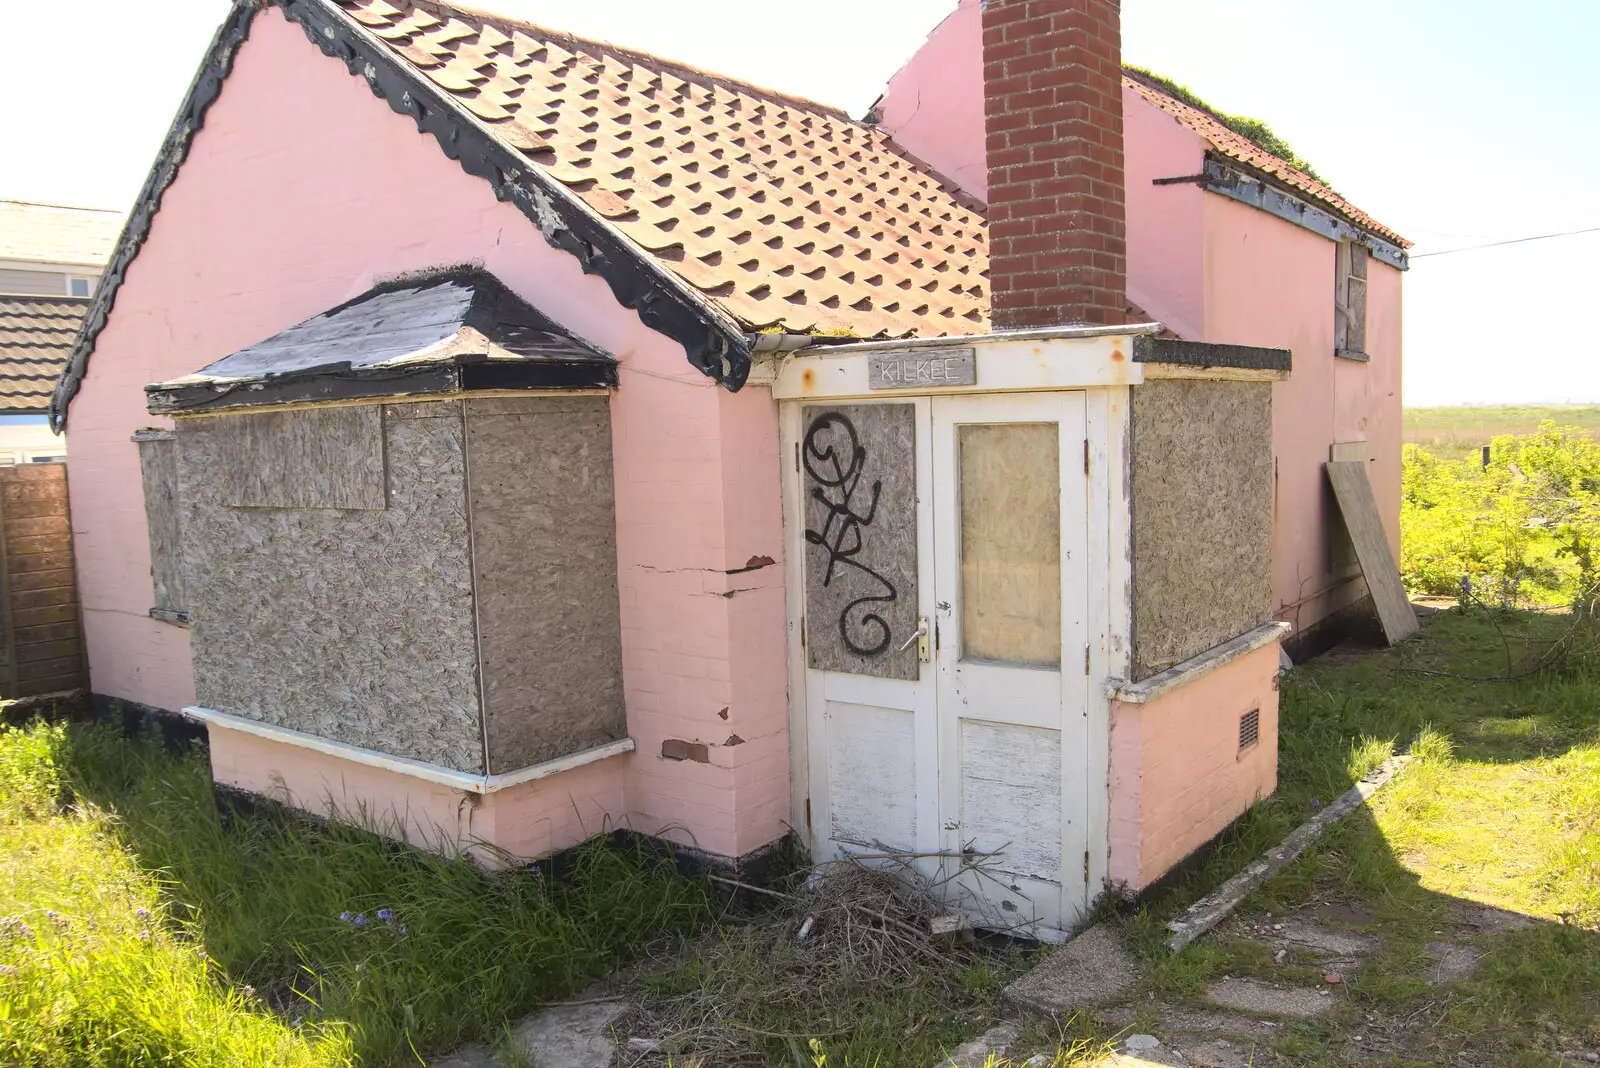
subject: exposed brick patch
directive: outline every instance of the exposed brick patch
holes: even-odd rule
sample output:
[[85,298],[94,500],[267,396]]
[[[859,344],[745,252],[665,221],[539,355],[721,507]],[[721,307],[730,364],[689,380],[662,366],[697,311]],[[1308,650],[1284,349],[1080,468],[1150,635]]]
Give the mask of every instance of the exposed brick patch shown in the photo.
[[722,745],[731,747],[743,744],[745,740],[737,734],[731,734]]
[[709,763],[709,748],[706,743],[694,742],[693,743],[678,739],[667,739],[662,742],[661,754],[663,758],[677,761],[688,760],[703,763]]
[[730,715],[730,708],[725,706],[718,711],[717,715],[725,721],[729,719]]
[[1120,0],[990,0],[983,12],[986,147],[988,156],[992,315],[994,329],[1021,329],[1074,323],[1119,324],[1126,320],[1126,259],[1120,46]]

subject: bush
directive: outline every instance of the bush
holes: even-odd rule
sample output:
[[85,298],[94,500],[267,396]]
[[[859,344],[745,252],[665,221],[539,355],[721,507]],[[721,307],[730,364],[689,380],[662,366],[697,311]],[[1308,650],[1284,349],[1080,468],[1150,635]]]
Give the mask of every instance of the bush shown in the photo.
[[1425,594],[1460,595],[1496,606],[1511,607],[1588,602],[1600,580],[1600,445],[1582,430],[1545,421],[1534,434],[1496,436],[1487,468],[1475,460],[1443,460],[1412,444],[1403,448],[1402,575],[1409,587]]

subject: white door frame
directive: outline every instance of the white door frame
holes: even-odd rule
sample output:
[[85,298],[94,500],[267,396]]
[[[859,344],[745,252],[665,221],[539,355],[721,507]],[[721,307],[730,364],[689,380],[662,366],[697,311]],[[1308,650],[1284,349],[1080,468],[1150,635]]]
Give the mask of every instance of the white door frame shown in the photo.
[[[944,394],[1084,389],[1089,461],[1087,481],[1087,629],[1090,665],[1084,704],[1086,750],[1082,771],[1086,794],[1087,905],[1105,888],[1109,858],[1109,680],[1126,677],[1131,653],[1131,545],[1127,437],[1129,426],[1130,386],[1143,378],[1126,360],[1131,338],[1101,336],[1054,340],[1043,346],[1027,339],[979,344],[979,380],[989,385],[886,393],[866,389],[868,352],[790,358],[777,374],[772,391],[779,407],[784,523],[791,775],[791,825],[809,845],[813,838],[810,759],[806,657],[801,638],[805,560],[803,488],[796,461],[801,434],[801,401],[903,398]],[[997,359],[1003,356],[1019,361],[1017,374]],[[1001,371],[989,375],[984,369],[991,364]]]

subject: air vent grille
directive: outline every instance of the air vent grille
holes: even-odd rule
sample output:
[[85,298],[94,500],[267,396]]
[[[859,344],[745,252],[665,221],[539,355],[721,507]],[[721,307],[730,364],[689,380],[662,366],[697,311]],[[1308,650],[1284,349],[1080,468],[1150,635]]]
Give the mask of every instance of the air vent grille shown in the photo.
[[1253,709],[1240,717],[1239,732],[1239,749],[1241,753],[1259,743],[1260,717],[1259,709]]

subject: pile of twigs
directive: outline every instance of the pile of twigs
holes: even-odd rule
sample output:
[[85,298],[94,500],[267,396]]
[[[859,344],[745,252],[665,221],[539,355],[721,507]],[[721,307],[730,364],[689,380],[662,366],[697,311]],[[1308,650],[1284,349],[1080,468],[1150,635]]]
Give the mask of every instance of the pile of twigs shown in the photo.
[[808,1065],[807,1041],[849,1035],[875,1001],[897,990],[943,991],[935,1000],[960,999],[958,974],[973,958],[976,946],[958,935],[935,933],[934,919],[950,914],[933,881],[918,873],[919,856],[878,847],[859,858],[846,858],[819,865],[798,889],[787,893],[742,886],[742,896],[779,906],[769,913],[741,919],[690,945],[676,947],[648,965],[640,980],[648,995],[625,1029],[633,1037],[621,1047],[618,1063],[629,1068],[690,1063],[706,1067],[769,1064],[776,1058]]

